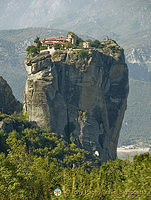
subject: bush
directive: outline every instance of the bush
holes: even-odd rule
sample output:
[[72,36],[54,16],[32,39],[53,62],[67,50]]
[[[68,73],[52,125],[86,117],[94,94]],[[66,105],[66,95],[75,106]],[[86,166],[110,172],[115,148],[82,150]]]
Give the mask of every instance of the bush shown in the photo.
[[26,51],[28,52],[28,55],[33,54],[39,54],[40,53],[40,49],[42,45],[42,44],[39,39],[39,37],[38,37],[33,41],[35,42],[37,46],[32,45],[27,47]]
[[110,44],[111,45],[109,45],[106,47],[110,49],[114,52],[120,51],[119,50],[118,46]]
[[40,51],[41,50],[36,47],[32,45],[33,46],[28,46],[26,50],[28,53],[28,55],[33,54],[38,54]]
[[42,50],[46,50],[48,48],[45,46],[40,46],[40,52]]
[[62,45],[58,43],[55,43],[54,46],[55,50],[60,49],[62,49]]
[[94,40],[93,42],[92,40],[91,47],[98,48],[100,44],[100,41],[98,40]]
[[[143,200],[149,200],[151,196],[150,184],[151,172],[151,155],[148,153],[143,154],[134,157],[133,162],[127,160],[123,161],[118,159],[105,163],[100,166],[92,164],[95,161],[99,162],[100,161],[93,157],[86,151],[77,147],[76,143],[77,139],[72,136],[70,144],[65,141],[62,136],[49,132],[49,130],[31,129],[27,128],[26,121],[21,120],[25,118],[22,114],[18,115],[14,114],[10,116],[6,115],[8,121],[11,119],[23,123],[23,125],[15,122],[15,130],[10,133],[6,133],[0,129],[0,200],[8,200],[6,199],[14,200],[42,200],[58,199],[54,197],[54,190],[59,187],[63,193],[59,198],[62,199],[102,199],[106,200],[119,199],[134,200],[138,199]],[[71,133],[74,129],[74,125],[71,121],[68,125]],[[18,126],[25,128],[17,132]]]
[[83,58],[81,59],[88,58],[88,54],[85,50],[81,50],[79,51],[78,52],[78,58]]
[[104,47],[104,45],[100,43],[101,44],[97,47],[100,49]]

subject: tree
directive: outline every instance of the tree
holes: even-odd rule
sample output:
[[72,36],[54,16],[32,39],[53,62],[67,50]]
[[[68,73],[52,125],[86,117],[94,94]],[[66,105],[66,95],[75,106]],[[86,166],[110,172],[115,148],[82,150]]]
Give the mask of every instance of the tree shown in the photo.
[[58,43],[55,43],[54,46],[55,50],[63,48],[62,47],[62,45]]
[[47,48],[47,46],[40,46],[40,52],[42,50],[46,50]]
[[[12,120],[15,125],[15,130],[10,133],[5,133],[2,129],[0,132],[0,149],[2,153],[0,153],[0,200],[8,200],[6,199],[15,200],[41,200],[41,199],[45,200],[56,199],[53,192],[56,188],[60,188],[63,192],[59,199],[108,199],[106,200],[119,199],[134,200],[138,199],[145,200],[150,199],[151,193],[150,188],[151,184],[150,180],[151,176],[151,155],[148,153],[143,154],[134,157],[133,162],[127,160],[123,161],[118,159],[114,161],[110,161],[101,165],[94,165],[96,158],[92,157],[88,152],[83,149],[78,148],[76,144],[77,139],[72,136],[70,138],[70,145],[65,141],[63,136],[58,136],[57,134],[49,132],[49,130],[33,129],[28,129],[28,123],[26,118],[21,115],[14,114],[10,116],[6,115],[0,115],[1,120],[5,119],[8,123]],[[68,129],[72,132],[74,127],[71,124]]]
[[98,48],[100,44],[100,41],[99,40],[95,40],[91,43],[91,47],[93,47]]
[[38,49],[39,48],[32,45],[30,46],[28,46],[26,50],[28,53],[28,55],[33,54],[37,54],[41,51]]
[[34,41],[37,45],[37,48],[41,48],[39,47],[43,45],[42,44],[40,41],[40,37],[39,39],[38,35]]
[[36,43],[36,46],[32,45],[27,47],[26,51],[28,52],[28,55],[33,54],[38,54],[40,51],[42,47],[42,44],[39,38],[40,37],[35,37],[37,38],[33,41]]
[[87,58],[89,57],[88,52],[85,50],[82,50],[78,51],[78,58],[82,59]]

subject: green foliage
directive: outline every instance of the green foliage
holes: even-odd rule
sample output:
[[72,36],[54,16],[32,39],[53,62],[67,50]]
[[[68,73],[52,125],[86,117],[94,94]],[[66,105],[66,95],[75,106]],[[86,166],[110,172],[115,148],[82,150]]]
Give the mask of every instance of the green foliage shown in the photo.
[[118,53],[120,50],[118,46],[113,44],[111,44],[106,47],[110,49],[115,53]]
[[75,36],[77,35],[73,32],[71,31],[70,30],[67,34],[67,37],[70,33],[71,34]]
[[95,40],[93,41],[90,39],[85,40],[88,42],[90,42],[90,47],[101,49],[105,46],[102,44],[101,43],[99,40]]
[[54,46],[55,50],[60,49],[62,49],[62,45],[58,43],[55,43]]
[[63,46],[62,50],[63,49],[65,48],[66,49],[72,49],[70,48],[75,49],[78,47],[76,44],[69,43],[71,42],[66,42]]
[[40,46],[40,52],[42,50],[46,50],[48,48],[45,46]]
[[99,40],[95,40],[93,41],[90,39],[85,40],[88,42],[90,42],[90,47],[97,48],[102,48],[103,46],[103,44],[102,46]]
[[83,41],[80,37],[77,36],[76,44],[77,46],[81,44],[80,43],[84,42]]
[[87,39],[86,42],[90,42],[91,45],[92,41],[91,39]]
[[26,50],[28,53],[28,55],[33,54],[38,54],[39,53],[39,49],[36,47],[32,45],[30,46],[28,46]]
[[[21,141],[14,138],[13,140],[9,140],[8,143],[10,144],[11,148],[7,157],[2,153],[0,155],[0,192],[1,200],[14,199],[32,200],[35,199],[39,200],[43,199],[45,200],[56,199],[53,193],[56,188],[60,188],[63,192],[59,199],[73,199],[77,200],[82,199],[108,199],[106,200],[119,199],[133,200],[140,199],[149,199],[151,194],[150,187],[151,161],[151,156],[149,155],[144,159],[141,158],[141,163],[136,161],[131,163],[128,161],[117,160],[113,162],[108,162],[107,164],[103,164],[100,168],[94,167],[90,170],[87,170],[82,166],[72,168],[60,167],[52,162],[50,162],[47,156],[43,158],[26,152],[26,148]],[[69,160],[75,159],[72,155]],[[76,158],[78,161],[78,153]]]
[[39,50],[42,45],[41,41],[40,43],[40,38],[39,37],[35,37],[37,38],[33,41],[37,44],[37,47]]
[[64,45],[65,48],[67,49],[72,48],[72,44],[70,42],[66,42]]
[[[49,132],[49,130],[44,130],[23,128],[18,131],[15,130],[10,133],[6,133],[2,130],[0,130],[0,151],[1,149],[0,158],[0,199],[5,200],[9,199],[12,200],[37,200],[45,200],[56,199],[54,195],[54,190],[59,187],[63,192],[59,199],[73,199],[77,200],[88,199],[104,199],[108,200],[117,199],[135,200],[137,199],[146,200],[150,198],[151,194],[150,188],[151,186],[151,155],[148,153],[137,156],[135,156],[133,162],[127,160],[123,161],[118,159],[114,161],[110,161],[101,165],[94,166],[95,160],[100,165],[99,160],[95,159],[86,151],[77,147],[75,143],[75,139],[72,135],[69,145],[63,138],[63,136],[58,136],[54,133]],[[19,115],[15,114],[10,116],[6,115],[0,116],[9,123],[9,120],[26,122],[26,120],[23,114]],[[73,125],[71,122],[70,127],[73,131]]]
[[105,46],[104,45],[100,43],[98,47],[100,49],[101,49]]
[[37,44],[38,44],[40,40],[41,39],[37,36],[35,40],[33,41]]
[[90,43],[91,47],[98,48],[100,44],[100,41],[99,40],[95,40]]
[[[1,138],[0,147],[0,152],[5,152],[3,153],[7,154],[9,149],[13,149],[14,152],[17,147],[15,146],[18,142],[24,146],[25,146],[26,152],[29,153],[29,152],[35,155],[43,157],[47,156],[51,162],[55,163],[61,166],[66,166],[70,167],[74,164],[77,166],[81,164],[85,166],[90,166],[90,162],[92,164],[93,157],[89,155],[89,153],[81,149],[78,149],[76,145],[74,143],[74,138],[70,139],[70,134],[68,135],[68,139],[70,140],[70,144],[65,140],[63,136],[58,136],[54,133],[49,132],[49,130],[43,130],[43,131],[37,128],[33,128],[31,124],[27,121],[26,117],[27,116],[23,114],[17,115],[18,114],[14,114],[9,116],[8,115],[4,116],[3,121],[5,123],[5,127],[8,127],[8,130],[6,134],[2,129],[0,132],[0,140]],[[71,121],[68,126],[69,128],[68,132],[69,131],[73,131],[75,127],[73,123]],[[66,128],[65,126],[65,129],[67,132]]]
[[78,58],[82,59],[87,58],[89,57],[87,56],[89,56],[87,51],[85,50],[82,50],[78,51]]
[[9,147],[6,143],[6,140],[8,136],[5,132],[4,134],[4,132],[1,128],[0,133],[0,152],[4,152],[6,154]]
[[39,37],[35,37],[37,38],[33,41],[35,42],[37,46],[33,46],[33,45],[27,47],[26,52],[27,50],[28,55],[33,54],[38,54],[40,51],[42,47],[43,49],[42,44],[40,41]]

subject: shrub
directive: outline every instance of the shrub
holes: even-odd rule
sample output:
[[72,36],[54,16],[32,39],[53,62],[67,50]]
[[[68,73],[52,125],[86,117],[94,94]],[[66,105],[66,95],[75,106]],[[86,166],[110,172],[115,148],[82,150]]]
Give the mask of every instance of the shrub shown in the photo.
[[60,49],[62,49],[62,45],[58,43],[55,43],[54,46],[55,50]]
[[85,50],[82,50],[78,51],[78,58],[88,58],[88,54]]
[[30,46],[28,46],[26,50],[28,53],[28,55],[33,54],[38,54],[40,51],[38,48],[32,45]]
[[119,50],[118,46],[110,44],[111,45],[109,45],[106,47],[110,49],[114,52],[117,52]]
[[70,42],[66,42],[64,46],[65,46],[66,49],[72,48],[72,44]]
[[32,45],[27,47],[26,51],[28,52],[28,55],[32,54],[36,54],[40,53],[40,49],[42,45],[42,44],[39,39],[39,37],[38,37],[33,41],[38,45],[36,46]]
[[91,43],[91,47],[93,47],[98,48],[100,44],[100,41],[99,40],[95,40]]
[[48,48],[45,46],[40,46],[40,50],[46,50]]
[[100,43],[101,44],[97,47],[99,48],[100,48],[100,49],[104,47],[104,45]]

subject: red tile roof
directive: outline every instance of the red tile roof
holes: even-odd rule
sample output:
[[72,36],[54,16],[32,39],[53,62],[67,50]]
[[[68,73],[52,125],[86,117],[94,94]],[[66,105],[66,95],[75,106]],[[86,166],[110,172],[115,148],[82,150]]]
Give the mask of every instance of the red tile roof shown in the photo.
[[41,40],[44,41],[57,41],[55,40],[60,41],[66,41],[67,37],[50,37],[52,38],[48,38]]
[[65,41],[47,41],[43,43],[43,45],[52,44],[58,43],[59,44],[65,44]]
[[55,42],[51,41],[47,41],[42,44],[53,44]]
[[31,46],[33,46],[37,47],[37,44],[36,43]]
[[[47,45],[52,44],[52,45],[56,43],[61,44],[65,44],[67,41],[68,37],[50,37],[52,38],[47,38],[40,40],[42,44],[43,45]],[[32,45],[36,47],[37,45],[38,44],[34,44]]]

